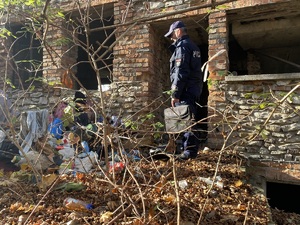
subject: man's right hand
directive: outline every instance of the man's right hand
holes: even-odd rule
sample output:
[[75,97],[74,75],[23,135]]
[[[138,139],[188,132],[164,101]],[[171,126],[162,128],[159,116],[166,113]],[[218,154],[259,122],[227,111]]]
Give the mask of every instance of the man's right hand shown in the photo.
[[180,100],[176,98],[172,98],[171,101],[171,106],[174,107],[175,107],[175,103],[178,103]]

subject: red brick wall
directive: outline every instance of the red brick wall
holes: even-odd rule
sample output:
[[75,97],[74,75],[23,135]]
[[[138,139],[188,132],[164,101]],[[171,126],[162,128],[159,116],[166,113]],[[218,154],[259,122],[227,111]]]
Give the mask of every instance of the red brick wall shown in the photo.
[[[166,84],[168,81],[168,72],[169,64],[162,64],[162,62],[169,57],[167,49],[162,44],[162,37],[158,37],[150,24],[144,23],[132,27],[132,29],[128,30],[124,27],[117,27],[116,40],[122,35],[122,37],[119,42],[114,48],[114,69],[113,73],[114,81],[119,83],[120,86],[122,82],[132,82],[140,85],[141,92],[137,93],[134,90],[126,94],[136,99],[132,102],[137,110],[138,107],[144,112],[149,112],[156,107],[158,103],[153,104],[153,101],[162,94],[162,92],[166,90]],[[130,21],[138,15],[137,13],[130,10],[126,13],[126,3],[122,1],[115,4],[115,20],[117,24],[121,21],[125,14],[127,15],[125,22],[126,21]],[[116,95],[119,96],[123,94],[119,93]]]

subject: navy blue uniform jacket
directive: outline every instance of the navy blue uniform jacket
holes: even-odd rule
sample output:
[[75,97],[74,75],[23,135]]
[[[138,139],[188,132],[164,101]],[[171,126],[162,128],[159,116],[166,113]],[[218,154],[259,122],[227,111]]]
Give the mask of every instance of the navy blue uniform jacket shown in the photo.
[[174,43],[170,46],[170,50],[173,52],[172,56],[170,60],[170,77],[172,85],[171,87],[173,91],[172,97],[182,100],[191,99],[198,99],[201,95],[203,83],[203,75],[201,71],[201,58],[200,49],[190,39],[188,35],[184,35]]

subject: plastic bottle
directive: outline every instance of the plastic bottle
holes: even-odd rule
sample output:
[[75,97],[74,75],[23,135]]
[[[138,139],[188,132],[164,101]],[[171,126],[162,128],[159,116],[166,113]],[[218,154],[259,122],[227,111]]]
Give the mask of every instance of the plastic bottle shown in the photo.
[[89,203],[87,203],[81,200],[69,197],[65,199],[63,203],[64,203],[64,205],[67,209],[79,211],[84,211],[93,209],[93,205]]

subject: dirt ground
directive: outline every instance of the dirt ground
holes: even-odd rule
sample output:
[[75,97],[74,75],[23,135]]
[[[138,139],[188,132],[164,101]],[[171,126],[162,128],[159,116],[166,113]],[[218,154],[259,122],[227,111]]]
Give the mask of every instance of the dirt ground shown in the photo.
[[[94,172],[87,174],[78,173],[58,176],[54,170],[46,175],[56,177],[49,184],[45,182],[43,188],[31,179],[24,179],[31,171],[24,171],[22,176],[13,176],[14,172],[19,172],[21,168],[17,168],[1,157],[0,198],[0,222],[5,225],[20,224],[42,225],[71,224],[167,224],[183,224],[187,225],[198,224],[274,224],[278,225],[293,224],[300,224],[300,215],[293,213],[288,213],[275,209],[270,209],[266,198],[247,182],[248,178],[242,169],[244,161],[234,152],[223,153],[221,157],[217,150],[204,153],[200,153],[196,159],[187,161],[155,160],[151,157],[143,156],[140,161],[134,162],[127,160],[125,170],[106,173],[96,165]],[[64,205],[64,201],[68,196],[90,203],[94,206],[92,210],[77,210],[68,208]],[[210,182],[215,173],[217,167],[218,173],[213,187]]]

